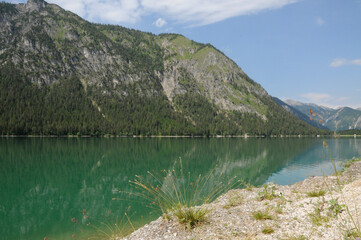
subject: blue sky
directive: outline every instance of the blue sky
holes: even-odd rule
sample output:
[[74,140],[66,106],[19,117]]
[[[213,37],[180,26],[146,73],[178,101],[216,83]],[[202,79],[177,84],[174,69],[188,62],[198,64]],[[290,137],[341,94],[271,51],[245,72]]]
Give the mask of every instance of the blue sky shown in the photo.
[[[114,24],[157,34],[165,32],[172,32],[181,34],[193,40],[214,45],[237,63],[251,78],[262,85],[270,95],[285,99],[291,99],[303,102],[310,102],[331,107],[348,106],[356,108],[361,106],[361,0],[48,0],[68,10],[72,11],[92,22]],[[7,0],[14,3],[26,1]]]

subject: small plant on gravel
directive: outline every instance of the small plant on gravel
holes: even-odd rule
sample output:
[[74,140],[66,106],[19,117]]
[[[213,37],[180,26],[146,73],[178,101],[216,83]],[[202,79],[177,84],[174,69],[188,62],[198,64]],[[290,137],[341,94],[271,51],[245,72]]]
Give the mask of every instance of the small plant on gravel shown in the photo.
[[308,192],[307,193],[308,196],[311,197],[320,197],[325,195],[326,193],[326,191],[322,189],[318,190],[315,190]]
[[273,228],[269,227],[266,227],[262,229],[262,233],[265,234],[270,234],[274,233],[275,230]]
[[332,212],[332,215],[336,217],[337,215],[343,211],[344,211],[345,206],[344,204],[340,204],[338,203],[338,199],[332,199],[328,202],[330,206],[328,209]]
[[235,206],[241,205],[243,201],[243,197],[242,195],[237,193],[233,193],[232,196],[229,197],[227,202],[223,207],[223,208],[228,209]]
[[345,171],[355,162],[361,161],[361,158],[354,158],[356,157],[353,158],[342,163],[341,164],[342,168],[341,172],[344,172]]
[[275,212],[278,214],[282,214],[283,213],[283,209],[281,205],[280,204],[276,204],[278,205],[275,207]]
[[271,215],[270,214],[268,209],[264,210],[266,211],[257,210],[259,211],[253,212],[253,215],[254,219],[259,220],[272,220],[275,218]]
[[351,230],[347,230],[344,236],[344,239],[347,240],[357,240],[361,239],[361,235],[359,233],[357,229],[349,229]]
[[235,237],[240,237],[240,233],[239,233],[236,231],[232,231],[232,236]]
[[271,183],[270,183],[263,185],[263,190],[259,192],[258,197],[260,201],[267,199],[267,200],[271,200],[279,196],[275,194],[276,187],[275,184]]
[[317,226],[321,226],[323,223],[327,223],[330,219],[330,216],[322,214],[322,213],[324,209],[324,202],[320,203],[318,203],[316,207],[315,205],[314,212],[309,214],[310,217],[312,222]]
[[[217,174],[215,169],[211,170],[209,174],[205,176],[199,175],[195,178],[191,177],[190,173],[185,174],[183,170],[182,160],[180,158],[179,163],[179,170],[177,171],[175,166],[172,170],[164,170],[159,174],[148,173],[150,177],[144,178],[137,176],[135,180],[130,182],[136,189],[134,195],[143,198],[148,201],[149,205],[148,206],[171,216],[175,216],[180,223],[184,224],[188,228],[192,228],[197,224],[205,220],[205,215],[211,211],[202,207],[194,207],[204,204],[210,203],[222,194],[232,189],[240,186],[240,181],[235,178],[227,179],[221,173]],[[177,166],[177,162],[173,165]]]

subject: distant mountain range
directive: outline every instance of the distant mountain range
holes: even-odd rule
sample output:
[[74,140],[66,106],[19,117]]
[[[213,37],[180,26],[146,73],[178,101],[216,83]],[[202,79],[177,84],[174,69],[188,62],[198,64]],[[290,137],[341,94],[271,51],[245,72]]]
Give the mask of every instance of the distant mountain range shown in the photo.
[[[301,120],[306,122],[312,126],[323,129],[330,129],[323,124],[322,124],[318,121],[311,120],[309,112],[308,113],[298,109],[291,104],[289,104],[275,97],[274,96],[274,100],[287,111],[289,112]],[[291,100],[290,100],[288,101],[293,101]]]
[[[325,128],[329,129],[333,131],[346,130],[357,129],[361,129],[361,108],[355,109],[348,107],[344,107],[336,109],[331,108],[311,103],[304,103],[292,100],[288,100],[282,101],[280,99],[274,98],[276,102],[280,105],[286,110],[296,116],[300,119],[307,122],[313,126],[319,127],[325,129]],[[316,116],[310,115],[310,108],[315,115]]]

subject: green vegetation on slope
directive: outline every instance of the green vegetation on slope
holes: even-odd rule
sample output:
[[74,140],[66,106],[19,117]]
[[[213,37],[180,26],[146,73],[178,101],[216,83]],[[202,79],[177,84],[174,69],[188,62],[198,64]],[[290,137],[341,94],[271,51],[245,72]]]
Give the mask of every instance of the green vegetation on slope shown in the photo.
[[352,135],[356,134],[357,135],[361,135],[361,129],[354,129],[350,130],[342,130],[337,132],[338,134],[343,135]]
[[30,82],[26,76],[20,74],[18,69],[11,65],[0,69],[0,103],[2,107],[0,109],[0,134],[12,134],[21,135],[34,134],[53,135],[80,134],[98,134],[103,132],[103,120],[100,114],[93,107],[90,100],[87,98],[80,82],[76,77],[70,77],[50,86],[38,86]]
[[[124,97],[103,95],[98,89],[89,88],[86,93],[78,78],[74,76],[66,78],[49,86],[45,85],[41,86],[34,84],[15,67],[11,65],[0,69],[0,129],[0,134],[4,135],[9,134],[23,135],[36,134],[46,135],[89,134],[93,135],[106,134],[131,135],[238,135],[247,133],[261,135],[294,134],[298,133],[311,134],[317,132],[307,132],[307,126],[301,123],[299,128],[294,128],[290,121],[298,122],[292,116],[282,113],[269,116],[269,121],[265,122],[254,114],[234,111],[228,112],[220,111],[200,94],[190,92],[177,96],[174,101],[179,111],[174,110],[162,93],[140,97],[136,92],[136,88],[130,89],[123,88],[130,94]],[[96,102],[97,106],[93,105],[92,100]]]
[[[260,86],[243,73],[239,67],[222,53],[209,44],[200,44],[176,34],[163,34],[158,36],[117,26],[94,24],[85,21],[74,14],[63,10],[56,5],[48,4],[43,9],[18,11],[16,5],[1,2],[0,10],[3,15],[2,21],[0,65],[0,134],[5,135],[9,134],[26,135],[32,134],[47,135],[87,134],[94,135],[112,134],[119,135],[243,135],[315,134],[319,131],[296,119],[275,104]],[[162,84],[168,73],[174,73],[176,86],[171,99]],[[224,108],[215,101],[215,97],[218,102],[228,102],[234,108]],[[222,88],[222,92],[210,93],[209,86],[213,86],[216,90]],[[192,70],[190,66],[198,62],[202,67]],[[171,45],[163,44],[163,40],[169,41]],[[178,60],[183,61],[183,65],[177,65]],[[47,14],[39,14],[40,10]]]

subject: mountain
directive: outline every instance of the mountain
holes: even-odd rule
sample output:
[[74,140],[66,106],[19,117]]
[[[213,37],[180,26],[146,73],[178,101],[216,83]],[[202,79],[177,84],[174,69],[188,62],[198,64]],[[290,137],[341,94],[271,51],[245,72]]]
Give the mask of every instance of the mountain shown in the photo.
[[[361,111],[357,109],[353,109],[348,107],[344,107],[337,109],[330,108],[309,103],[303,103],[291,100],[284,101],[289,105],[298,110],[307,116],[312,117],[313,121],[320,123],[329,129],[334,131],[356,129],[361,129]],[[315,112],[315,116],[310,116],[310,108],[314,114]]]
[[[319,121],[315,121],[310,119],[310,115],[308,112],[308,115],[302,112],[296,108],[275,97],[272,98],[276,101],[274,102],[278,103],[281,106],[287,111],[298,118],[299,119],[306,122],[312,126],[322,129],[328,129],[326,126],[322,125]],[[290,101],[292,100],[287,100]]]
[[156,35],[118,26],[89,23],[78,16],[57,6],[41,0],[30,0],[25,4],[0,3],[0,104],[0,134],[30,134],[53,135],[79,134],[154,135],[238,135],[247,133],[259,135],[288,134],[316,134],[318,130],[299,120],[281,108],[262,87],[251,79],[230,59],[211,45],[198,43],[177,34],[164,34]]

